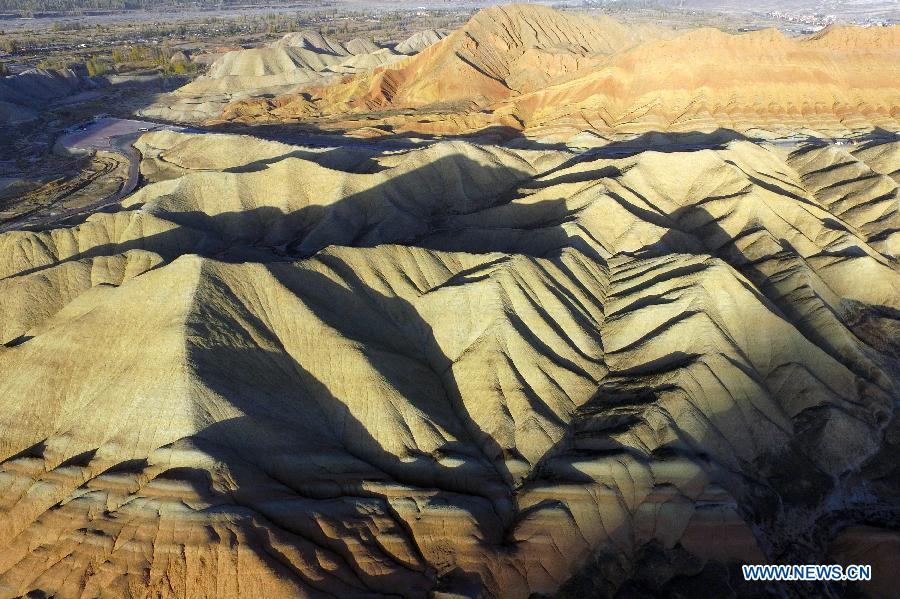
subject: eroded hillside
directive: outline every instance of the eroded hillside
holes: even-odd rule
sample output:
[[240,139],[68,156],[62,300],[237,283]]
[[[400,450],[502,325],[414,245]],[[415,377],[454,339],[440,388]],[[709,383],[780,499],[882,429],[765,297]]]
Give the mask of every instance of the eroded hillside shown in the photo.
[[139,111],[145,117],[175,121],[197,122],[219,117],[227,105],[249,99],[287,94],[302,94],[306,88],[336,82],[348,75],[369,72],[376,68],[391,64],[419,51],[425,42],[440,38],[440,34],[433,31],[422,32],[398,45],[399,50],[377,46],[371,40],[355,38],[343,44],[313,31],[291,32],[266,46],[232,50],[216,58],[205,74],[172,93],[161,95],[154,104]]
[[531,5],[491,7],[476,14],[466,25],[416,55],[337,82],[311,86],[302,93],[232,102],[215,121],[254,123],[307,122],[328,130],[356,131],[361,135],[438,135],[474,133],[494,128],[540,140],[565,141],[585,133],[606,139],[650,132],[712,131],[719,127],[762,138],[810,134],[841,137],[880,128],[897,132],[900,89],[900,27],[833,27],[806,38],[790,38],[772,29],[733,35],[711,28],[680,32],[645,26],[626,26],[608,18],[600,18]]
[[896,521],[900,303],[897,143],[786,148],[736,141],[700,151],[643,152],[629,157],[519,150],[454,141],[340,162],[290,145],[231,135],[158,132],[139,139],[147,183],[114,213],[98,213],[67,229],[0,234],[0,589],[5,597],[40,591],[58,597],[441,596],[526,597],[543,594],[688,593],[740,585],[730,565],[740,561],[839,562],[865,545],[881,593],[890,589],[890,523]]

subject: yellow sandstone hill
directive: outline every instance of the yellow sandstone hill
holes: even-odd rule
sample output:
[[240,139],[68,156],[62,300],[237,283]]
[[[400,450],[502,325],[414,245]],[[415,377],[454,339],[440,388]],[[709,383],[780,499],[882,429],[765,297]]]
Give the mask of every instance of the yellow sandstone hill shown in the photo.
[[739,562],[839,562],[864,550],[884,597],[895,584],[886,519],[897,506],[900,274],[898,269],[897,144],[786,149],[740,141],[696,152],[648,152],[620,158],[479,146],[459,141],[341,161],[298,147],[239,136],[158,132],[139,140],[147,183],[114,213],[98,213],[69,228],[0,234],[0,591],[3,596],[108,597],[246,597],[613,596],[617,591],[696,595],[734,582]]
[[[896,596],[900,490],[900,144],[897,140],[899,29],[834,27],[798,40],[768,30],[732,36],[709,28],[676,34],[532,5],[486,9],[449,36],[427,31],[392,50],[299,31],[268,47],[224,53],[207,74],[148,109],[165,118],[291,124],[264,130],[269,138],[305,127],[378,135],[482,133],[480,140],[421,140],[391,144],[321,137],[314,148],[234,133],[156,130],[137,139],[140,188],[101,212],[0,234],[0,597],[171,599],[343,598],[742,597],[768,591],[789,596]],[[746,586],[739,566],[748,563],[872,564],[872,582]],[[522,139],[502,146],[483,143],[487,133],[602,145],[582,152]],[[854,143],[765,142],[751,137],[855,135]]]
[[310,86],[339,81],[344,75],[368,72],[377,67],[388,65],[405,57],[387,48],[379,48],[370,41],[356,39],[348,42],[347,47],[315,32],[293,32],[265,47],[233,50],[225,53],[215,60],[204,75],[188,83],[172,93],[163,95],[156,103],[140,111],[141,115],[175,121],[200,121],[219,115],[228,103],[250,98],[296,93]]

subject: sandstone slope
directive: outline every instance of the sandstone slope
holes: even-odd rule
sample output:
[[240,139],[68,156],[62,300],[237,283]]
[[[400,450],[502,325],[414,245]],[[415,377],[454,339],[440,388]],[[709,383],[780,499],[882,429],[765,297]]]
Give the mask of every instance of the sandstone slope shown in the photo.
[[267,47],[233,50],[225,53],[211,64],[207,73],[175,91],[158,99],[156,103],[140,111],[140,115],[175,121],[200,121],[219,115],[226,104],[248,98],[297,93],[308,87],[338,81],[343,75],[363,73],[392,63],[404,57],[386,48],[379,48],[369,41],[357,39],[351,40],[346,46],[314,32],[292,32]]
[[791,39],[772,29],[733,36],[714,29],[697,30],[670,40],[651,42],[614,58],[605,68],[570,82],[521,97],[497,111],[510,110],[531,130],[586,126],[601,131],[706,131],[722,127],[748,134],[790,134],[794,132],[823,131],[838,135],[881,127],[897,131],[900,106],[900,27],[862,29],[849,27],[829,31],[809,39]]
[[351,98],[354,103],[370,108],[382,108],[388,106],[420,106],[433,103],[472,102],[486,104],[539,89],[551,81],[592,67],[600,59],[633,46],[645,39],[663,33],[655,29],[627,27],[608,17],[596,18],[561,12],[538,5],[512,5],[485,9],[475,14],[470,21],[438,43],[427,47],[418,55],[345,86],[338,86],[327,93],[338,98],[363,86],[363,96]]
[[432,29],[418,32],[396,45],[394,50],[399,53],[409,55],[417,54],[426,48],[436,43],[447,36],[445,33]]
[[[68,229],[0,234],[0,594],[69,597],[449,596],[528,597],[535,594],[706,593],[737,584],[735,561],[829,562],[868,547],[892,548],[887,523],[896,517],[899,299],[897,145],[786,150],[736,141],[717,150],[644,154],[619,158],[481,147],[459,141],[371,157],[364,168],[329,165],[299,148],[236,136],[160,132],[141,138],[149,182],[113,213],[96,214]],[[875,571],[886,593],[897,575]]]
[[[317,126],[345,130],[379,127],[398,134],[458,134],[499,127],[546,141],[565,141],[586,132],[605,139],[649,132],[710,132],[720,127],[763,138],[801,134],[844,136],[877,128],[898,131],[900,83],[900,27],[832,27],[808,38],[788,38],[773,29],[733,35],[709,28],[684,33],[628,27],[614,21],[529,5],[488,8],[476,14],[466,25],[416,56],[354,78],[315,89],[301,101],[291,97],[226,106],[223,120],[279,122],[312,119]],[[398,115],[398,109],[416,109]]]

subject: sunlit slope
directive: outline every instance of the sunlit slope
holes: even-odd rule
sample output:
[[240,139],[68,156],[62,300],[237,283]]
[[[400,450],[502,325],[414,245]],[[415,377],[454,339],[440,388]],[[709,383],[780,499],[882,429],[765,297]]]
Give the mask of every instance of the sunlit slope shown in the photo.
[[356,101],[371,107],[386,105],[413,106],[439,102],[470,101],[489,103],[517,94],[536,90],[558,78],[595,65],[601,59],[663,33],[651,27],[628,27],[606,17],[598,18],[565,13],[537,5],[512,5],[485,9],[477,13],[461,28],[417,55],[397,65],[364,78],[369,85],[366,95]]
[[684,32],[622,24],[613,20],[531,5],[513,5],[480,10],[460,29],[414,56],[354,77],[308,89],[306,94],[235,102],[225,107],[220,120],[250,122],[310,121],[322,127],[372,134],[372,127],[382,127],[382,134],[461,134],[497,128],[543,140],[566,141],[583,132],[606,137],[654,132],[710,132],[722,127],[753,137],[817,134],[842,137],[878,128],[897,132],[900,90],[900,27],[831,27],[811,37],[790,38],[773,29],[734,34],[708,28]]
[[512,108],[527,127],[557,127],[567,124],[575,128],[587,121],[599,128],[638,131],[706,131],[719,127],[750,133],[767,130],[784,132],[822,129],[839,132],[883,126],[895,130],[897,126],[900,71],[900,27],[883,28],[844,28],[809,39],[790,39],[772,29],[733,36],[711,28],[690,32],[673,39],[651,42],[613,58],[607,66],[578,79],[516,99]]
[[316,33],[307,31],[290,33],[267,46],[229,51],[214,61],[203,75],[189,82],[174,92],[160,96],[154,104],[140,111],[143,116],[178,121],[200,121],[219,115],[227,103],[253,97],[270,97],[277,94],[296,93],[312,85],[320,85],[339,80],[343,75],[361,73],[390,64],[405,57],[387,48],[380,48],[370,41],[355,39],[344,45]]
[[834,524],[874,520],[898,500],[885,469],[895,460],[899,287],[897,256],[897,145],[787,150],[736,141],[716,150],[643,154],[617,159],[447,143],[345,165],[325,164],[296,147],[234,136],[151,133],[140,139],[148,183],[118,213],[94,215],[72,228],[0,235],[0,335],[0,590],[11,597],[38,590],[60,597],[426,596],[434,590],[470,596],[522,597],[569,588],[617,589],[646,581],[648,555],[669,565],[650,574],[657,589],[733,560],[793,559],[826,553]]

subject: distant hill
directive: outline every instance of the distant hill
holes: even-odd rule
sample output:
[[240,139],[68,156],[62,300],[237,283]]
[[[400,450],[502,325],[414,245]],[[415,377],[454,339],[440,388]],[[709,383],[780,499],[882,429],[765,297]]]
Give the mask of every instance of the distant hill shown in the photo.
[[[764,126],[782,132],[805,127],[827,130],[896,128],[897,68],[900,27],[830,27],[810,37],[792,38],[772,29],[733,35],[709,27],[681,33],[656,27],[622,24],[608,17],[591,17],[535,5],[511,5],[480,10],[462,27],[414,56],[312,92],[312,106],[324,118],[360,116],[357,120],[366,129],[373,125],[370,112],[383,111],[389,130],[431,134],[459,134],[494,127],[527,131],[533,136],[559,135],[559,140],[586,130],[606,132],[711,131],[719,127],[744,132]],[[279,99],[252,100],[225,109],[224,119],[277,122],[294,120],[293,106],[304,116],[311,112],[308,97],[298,101]],[[415,115],[404,121],[389,110],[416,109]],[[339,126],[346,131],[351,124],[342,120]]]
[[435,102],[474,101],[483,104],[507,99],[511,96],[543,89],[550,82],[570,76],[582,70],[588,70],[609,56],[667,33],[652,26],[626,26],[606,16],[593,18],[559,11],[543,6],[519,4],[485,9],[477,13],[466,25],[411,59],[392,68],[372,75],[361,86],[357,80],[335,90],[338,99],[349,90],[364,89],[364,95],[354,101],[369,108],[381,108],[389,106],[420,106]]

